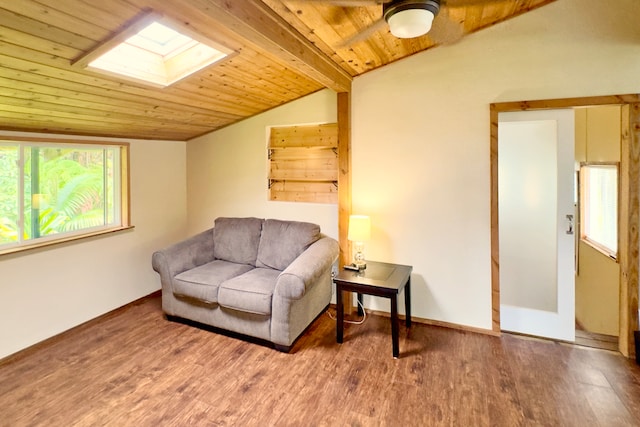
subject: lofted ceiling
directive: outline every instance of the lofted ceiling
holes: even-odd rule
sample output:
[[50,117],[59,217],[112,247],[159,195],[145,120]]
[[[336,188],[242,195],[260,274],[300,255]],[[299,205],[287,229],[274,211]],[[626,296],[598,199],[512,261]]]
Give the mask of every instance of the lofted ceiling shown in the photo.
[[[383,8],[374,1],[268,0],[73,0],[0,0],[0,129],[6,130],[149,139],[187,140],[239,121],[327,87],[339,92],[349,91],[352,78],[410,55],[459,38],[450,34],[459,30],[461,37],[549,3],[556,0],[445,0],[431,33],[414,39],[398,39],[391,35],[386,24],[377,24]],[[73,62],[151,11],[165,15],[193,31],[234,51],[228,59],[208,67],[166,88],[156,88],[85,70]]]

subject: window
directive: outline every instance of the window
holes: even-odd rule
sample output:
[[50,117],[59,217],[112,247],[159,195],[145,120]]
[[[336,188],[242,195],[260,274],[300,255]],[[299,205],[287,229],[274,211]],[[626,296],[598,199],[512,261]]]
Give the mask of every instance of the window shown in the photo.
[[127,171],[128,145],[110,145],[0,140],[0,254],[101,233],[128,227],[128,184]]
[[618,242],[618,164],[582,164],[581,169],[581,192],[582,196],[581,229],[581,238],[588,243],[613,258],[617,258]]
[[188,29],[157,14],[150,13],[132,24],[127,26],[123,32],[101,44],[75,61],[74,65],[160,87],[166,87],[228,56],[232,51],[209,40],[203,43],[183,33],[192,33]]
[[336,123],[329,124],[281,127],[274,127],[270,129],[268,153],[269,163],[269,200],[338,204],[338,153],[338,128]]

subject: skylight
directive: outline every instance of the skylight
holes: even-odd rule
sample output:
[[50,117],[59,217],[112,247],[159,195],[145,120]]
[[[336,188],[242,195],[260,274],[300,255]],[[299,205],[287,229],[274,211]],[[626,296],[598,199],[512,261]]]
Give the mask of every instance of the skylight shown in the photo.
[[154,21],[149,25],[130,38],[126,40],[126,43],[151,52],[161,56],[165,58],[170,55],[196,45],[196,41],[166,26]]
[[130,27],[128,31],[103,44],[76,62],[81,65],[99,72],[107,73],[157,86],[165,87],[205,67],[226,57],[231,51],[217,46],[213,43],[202,43],[176,30],[173,25],[166,25],[166,19],[158,18],[152,20],[148,19],[136,26]]

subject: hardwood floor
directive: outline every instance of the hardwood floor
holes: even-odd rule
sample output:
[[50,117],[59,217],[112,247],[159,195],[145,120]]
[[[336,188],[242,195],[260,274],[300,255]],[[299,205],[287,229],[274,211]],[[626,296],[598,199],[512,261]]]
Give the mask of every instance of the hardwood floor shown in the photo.
[[344,345],[335,343],[335,323],[326,315],[321,316],[296,344],[290,354],[163,319],[159,297],[149,297],[0,362],[0,426],[327,426],[640,426],[640,367],[616,353],[506,335],[500,338],[414,323],[409,331],[401,324],[400,359],[392,359],[389,318],[370,316],[362,326],[346,325]]

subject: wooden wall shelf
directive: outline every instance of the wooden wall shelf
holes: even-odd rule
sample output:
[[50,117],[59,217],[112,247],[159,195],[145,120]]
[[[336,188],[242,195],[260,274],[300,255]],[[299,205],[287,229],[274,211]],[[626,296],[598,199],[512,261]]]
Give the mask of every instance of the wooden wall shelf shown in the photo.
[[268,184],[270,195],[270,200],[312,202],[319,203],[338,203],[338,147],[337,124],[322,124],[305,126],[277,127],[271,127],[268,152],[268,158],[270,163]]

